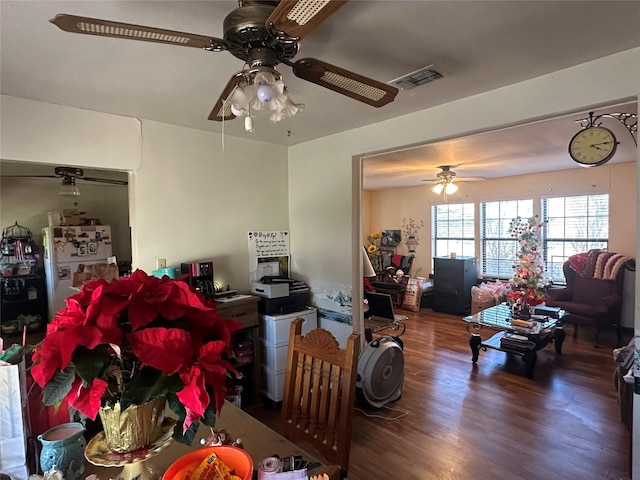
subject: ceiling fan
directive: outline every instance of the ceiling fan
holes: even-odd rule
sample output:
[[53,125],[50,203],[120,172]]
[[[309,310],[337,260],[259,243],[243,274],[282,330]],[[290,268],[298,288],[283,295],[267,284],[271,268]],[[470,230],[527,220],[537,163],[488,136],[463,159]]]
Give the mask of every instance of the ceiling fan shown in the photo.
[[438,195],[444,192],[445,196],[454,193],[459,189],[455,182],[474,181],[486,180],[484,177],[458,177],[456,173],[452,169],[457,167],[460,165],[443,165],[443,166],[436,167],[442,170],[436,174],[436,178],[423,180],[425,182],[434,184],[432,191]]
[[[231,76],[207,119],[217,121],[230,120],[242,115],[250,119],[252,110],[274,110],[271,120],[275,122],[292,116],[304,106],[293,102],[288,96],[280,74],[275,68],[280,62],[292,68],[295,76],[375,107],[381,107],[393,101],[398,92],[397,88],[313,58],[292,60],[298,51],[299,41],[345,4],[347,0],[239,0],[238,6],[225,17],[223,24],[223,39],[218,38],[158,28],[64,14],[58,14],[50,21],[63,30],[69,32],[192,47],[214,52],[227,51],[245,62],[245,68]],[[252,131],[252,123],[245,120],[245,129]]]
[[6,177],[29,178],[62,178],[62,183],[59,191],[60,195],[67,196],[79,196],[80,192],[76,184],[77,179],[90,182],[94,182],[125,186],[128,185],[128,181],[114,179],[91,177],[84,176],[84,172],[83,169],[72,167],[56,167],[54,170],[55,175],[3,175]]

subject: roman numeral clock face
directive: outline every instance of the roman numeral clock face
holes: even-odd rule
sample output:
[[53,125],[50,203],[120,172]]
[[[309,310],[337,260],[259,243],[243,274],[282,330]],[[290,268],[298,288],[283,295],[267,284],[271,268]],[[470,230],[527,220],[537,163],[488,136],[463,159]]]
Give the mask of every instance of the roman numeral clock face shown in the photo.
[[583,166],[589,167],[602,165],[611,159],[615,153],[617,146],[617,142],[614,134],[609,129],[602,127],[588,127],[576,133],[570,141],[568,151],[573,160]]

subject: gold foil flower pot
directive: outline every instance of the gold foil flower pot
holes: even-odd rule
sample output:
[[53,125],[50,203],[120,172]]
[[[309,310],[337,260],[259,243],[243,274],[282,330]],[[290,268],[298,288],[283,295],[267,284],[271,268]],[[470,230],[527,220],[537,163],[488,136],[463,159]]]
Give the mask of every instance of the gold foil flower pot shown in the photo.
[[165,397],[159,397],[141,405],[131,405],[121,412],[121,406],[119,402],[112,406],[100,408],[99,413],[103,426],[106,443],[111,451],[121,453],[132,452],[152,443],[156,440],[161,433],[166,401]]

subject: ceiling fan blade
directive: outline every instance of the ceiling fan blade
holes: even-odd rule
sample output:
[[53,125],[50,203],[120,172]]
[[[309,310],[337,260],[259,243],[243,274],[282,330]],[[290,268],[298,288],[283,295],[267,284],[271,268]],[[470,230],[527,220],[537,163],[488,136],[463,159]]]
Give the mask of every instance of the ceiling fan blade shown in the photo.
[[67,14],[59,14],[49,21],[67,32],[152,42],[198,48],[213,51],[222,51],[228,48],[227,41],[217,38],[182,32],[151,27],[71,15]]
[[[481,181],[486,180],[486,177],[456,177],[458,176],[450,178],[451,183],[466,182]],[[437,177],[433,179],[424,179],[420,181],[433,184],[437,183],[441,183],[445,180]]]
[[394,100],[398,92],[397,88],[327,63],[311,58],[305,58],[295,62],[293,66],[293,72],[298,77],[376,107],[381,107]]
[[300,39],[309,33],[319,25],[339,8],[346,3],[347,0],[281,0],[276,8],[267,19],[266,24],[275,34]]
[[486,177],[456,177],[455,181],[458,182],[468,182],[481,181],[486,180]]
[[77,177],[80,179],[86,181],[104,183],[116,185],[124,185],[124,186],[128,185],[128,181],[111,179],[102,178],[90,177]]
[[231,120],[237,117],[231,112],[231,102],[226,101],[237,85],[244,77],[244,72],[240,71],[233,75],[223,90],[208,117],[208,119],[214,121]]

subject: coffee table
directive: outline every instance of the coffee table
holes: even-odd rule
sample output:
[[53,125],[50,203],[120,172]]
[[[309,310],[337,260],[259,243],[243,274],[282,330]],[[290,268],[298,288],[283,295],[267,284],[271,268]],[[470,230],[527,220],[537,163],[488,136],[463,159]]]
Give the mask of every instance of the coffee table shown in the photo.
[[[475,314],[464,317],[464,321],[467,322],[467,329],[471,334],[469,342],[471,348],[473,364],[477,363],[480,349],[485,351],[489,348],[521,356],[525,364],[525,374],[527,378],[532,378],[534,369],[537,359],[537,351],[545,347],[550,343],[554,343],[556,353],[561,355],[563,342],[565,338],[564,326],[568,315],[565,311],[559,309],[557,318],[541,315],[533,315],[526,327],[519,321],[512,322],[510,307],[506,303],[490,307]],[[489,328],[498,331],[486,340],[483,340],[478,332],[485,328]]]

